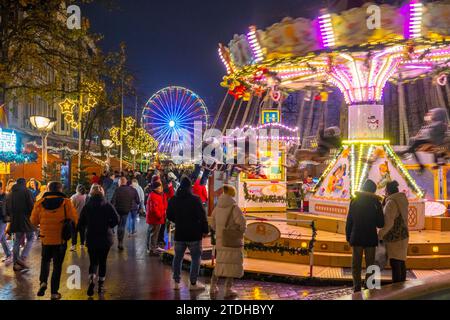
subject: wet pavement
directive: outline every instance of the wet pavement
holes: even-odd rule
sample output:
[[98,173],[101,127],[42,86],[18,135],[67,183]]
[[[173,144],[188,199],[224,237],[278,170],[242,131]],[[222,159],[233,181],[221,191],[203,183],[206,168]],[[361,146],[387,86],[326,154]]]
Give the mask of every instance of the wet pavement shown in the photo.
[[[182,289],[178,292],[172,290],[171,267],[162,263],[160,258],[147,255],[145,245],[146,227],[144,219],[139,219],[137,236],[125,239],[125,250],[120,252],[116,245],[112,247],[108,260],[107,278],[105,283],[106,291],[104,299],[109,300],[209,300],[209,279],[201,276],[199,280],[207,284],[207,289],[202,292],[190,292],[187,287],[189,282],[188,272],[182,271]],[[351,289],[344,287],[314,287],[280,283],[245,280],[236,280],[234,289],[240,294],[236,299],[245,300],[304,300],[333,299],[351,293]],[[28,262],[32,268],[26,273],[13,272],[12,266],[6,267],[1,263],[0,268],[0,300],[22,300],[49,299],[49,289],[46,297],[38,298],[36,295],[39,285],[40,257],[41,241],[36,241]],[[76,252],[67,251],[62,275],[60,292],[64,300],[87,300],[86,289],[87,291],[89,261],[87,249],[82,250],[78,247]],[[73,271],[68,273],[69,269],[81,270],[81,287],[77,289]],[[217,299],[223,299],[223,289],[221,289]],[[98,299],[97,294],[93,299]]]

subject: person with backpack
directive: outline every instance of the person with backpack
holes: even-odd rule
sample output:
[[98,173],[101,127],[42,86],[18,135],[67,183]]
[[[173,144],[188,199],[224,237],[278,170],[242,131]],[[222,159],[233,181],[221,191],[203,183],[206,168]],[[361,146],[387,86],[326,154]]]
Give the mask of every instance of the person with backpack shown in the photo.
[[408,211],[409,203],[407,197],[403,192],[399,192],[399,185],[397,181],[392,181],[387,184],[386,189],[387,198],[385,199],[384,212],[384,219],[385,223],[383,228],[379,231],[378,236],[381,241],[385,244],[388,258],[392,271],[392,279],[393,283],[406,281],[406,263],[409,239],[408,220]]
[[[384,218],[383,211],[380,199],[375,193],[377,189],[376,183],[369,179],[364,182],[361,192],[356,192],[356,197],[351,200],[346,223],[346,237],[347,241],[353,249],[352,254],[352,272],[354,288],[354,292],[360,292],[362,287],[361,275],[362,271],[362,259],[364,253],[366,266],[370,266],[375,264],[376,247],[378,246],[378,239],[377,228],[382,228],[384,225]],[[370,274],[366,272],[366,280]]]
[[62,298],[59,292],[60,280],[62,271],[62,267],[67,249],[67,242],[71,237],[71,230],[67,230],[68,226],[76,227],[78,220],[78,214],[70,199],[63,193],[63,185],[59,182],[49,182],[48,188],[48,192],[44,194],[43,198],[35,204],[31,216],[31,221],[33,225],[40,226],[40,230],[42,249],[40,278],[40,287],[37,294],[39,297],[44,296],[47,289],[48,278],[50,271],[50,264],[53,260],[53,270],[51,280],[51,300],[58,300]]
[[175,243],[175,254],[172,266],[173,270],[174,290],[180,290],[181,272],[182,264],[186,250],[188,248],[191,256],[190,279],[189,290],[204,290],[206,286],[198,281],[198,277],[200,268],[202,249],[202,239],[208,235],[209,229],[206,214],[202,205],[200,198],[196,196],[192,193],[192,181],[187,177],[182,177],[180,185],[174,198],[169,201],[167,212],[167,216],[168,220],[175,224],[175,233],[174,237]]
[[104,284],[106,275],[107,259],[110,249],[113,244],[113,236],[112,229],[119,224],[119,215],[115,209],[106,199],[104,195],[104,191],[100,185],[93,185],[90,192],[90,201],[84,207],[81,214],[79,224],[86,229],[86,233],[88,252],[90,261],[89,272],[89,286],[86,294],[90,297],[94,295],[95,281],[98,271],[98,295],[103,295],[105,291]]

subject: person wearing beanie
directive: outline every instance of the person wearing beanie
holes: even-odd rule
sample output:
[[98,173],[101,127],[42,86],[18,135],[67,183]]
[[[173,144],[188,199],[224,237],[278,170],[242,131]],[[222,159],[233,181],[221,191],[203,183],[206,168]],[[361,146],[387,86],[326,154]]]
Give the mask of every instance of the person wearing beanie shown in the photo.
[[383,228],[379,231],[378,236],[380,240],[382,240],[386,247],[387,254],[392,271],[392,279],[393,283],[406,281],[406,264],[409,238],[408,223],[408,213],[409,203],[405,193],[399,191],[399,185],[397,181],[392,181],[387,184],[386,189],[386,196],[384,210],[384,217],[385,223]]
[[146,221],[148,225],[147,238],[146,244],[147,246],[147,253],[153,255],[158,255],[165,250],[158,247],[158,239],[159,233],[161,229],[161,225],[165,224],[166,217],[167,203],[167,196],[163,191],[163,187],[160,180],[152,182],[152,190],[148,198],[146,208]]
[[[382,228],[384,225],[384,217],[380,198],[375,193],[377,189],[376,183],[369,179],[364,184],[361,192],[356,192],[356,196],[351,200],[346,223],[346,238],[353,250],[352,255],[352,272],[354,289],[355,293],[361,291],[362,283],[361,279],[362,265],[362,258],[364,253],[366,266],[374,265],[375,259],[375,254],[378,243],[378,239],[377,228]],[[366,280],[370,274],[366,274]]]
[[191,256],[190,279],[189,290],[204,290],[205,286],[197,280],[199,273],[202,250],[202,239],[208,235],[209,230],[206,214],[199,197],[195,196],[192,192],[192,181],[187,177],[183,177],[179,187],[174,197],[169,202],[167,212],[167,216],[168,220],[175,224],[175,233],[174,237],[175,243],[175,254],[172,267],[173,268],[174,290],[180,290],[181,273],[182,263],[186,249],[188,248]]

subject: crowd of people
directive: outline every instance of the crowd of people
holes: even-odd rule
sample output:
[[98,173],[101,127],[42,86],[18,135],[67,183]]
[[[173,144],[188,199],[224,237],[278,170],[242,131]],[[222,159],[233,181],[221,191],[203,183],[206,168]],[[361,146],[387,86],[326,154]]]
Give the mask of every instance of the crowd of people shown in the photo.
[[[144,215],[147,226],[147,235],[145,244],[149,255],[159,255],[165,251],[166,237],[171,224],[175,226],[173,270],[174,290],[180,290],[181,270],[186,249],[189,249],[192,261],[191,265],[189,290],[205,290],[205,285],[198,281],[202,251],[202,240],[213,232],[217,235],[217,264],[212,280],[211,295],[217,295],[217,281],[219,277],[227,277],[225,297],[237,295],[232,288],[232,278],[243,276],[243,258],[242,247],[228,248],[221,244],[222,231],[231,223],[236,225],[241,234],[240,241],[243,246],[243,235],[245,231],[245,218],[235,201],[236,190],[230,186],[225,186],[216,208],[213,210],[211,223],[208,223],[207,214],[208,194],[205,185],[201,181],[201,175],[194,177],[175,171],[152,170],[146,173],[129,171],[125,172],[104,172],[101,176],[92,172],[89,186],[80,184],[76,188],[76,192],[70,197],[63,192],[63,185],[59,182],[54,181],[42,186],[36,179],[26,180],[22,178],[9,181],[4,189],[0,181],[0,240],[4,253],[3,263],[6,267],[12,265],[14,272],[26,272],[31,268],[28,260],[34,241],[41,241],[41,259],[38,296],[45,296],[48,286],[50,286],[50,297],[54,300],[62,299],[59,290],[63,264],[67,251],[75,251],[87,249],[89,257],[89,278],[87,295],[93,297],[96,288],[100,297],[104,294],[107,269],[107,259],[111,248],[116,241],[119,253],[125,249],[124,241],[126,233],[130,239],[137,233],[137,218]],[[53,266],[50,284],[49,279],[51,265]],[[13,240],[12,250],[7,239]]]

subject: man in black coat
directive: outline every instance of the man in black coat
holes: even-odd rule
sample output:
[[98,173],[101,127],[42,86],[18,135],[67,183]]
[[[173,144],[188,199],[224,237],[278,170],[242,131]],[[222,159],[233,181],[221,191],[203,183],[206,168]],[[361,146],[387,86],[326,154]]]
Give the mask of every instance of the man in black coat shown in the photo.
[[187,177],[183,177],[180,185],[174,198],[169,201],[167,212],[167,219],[175,224],[175,254],[173,262],[173,278],[175,282],[174,289],[179,291],[181,277],[180,277],[183,258],[186,250],[188,247],[190,252],[192,261],[190,271],[190,290],[200,290],[204,289],[204,285],[197,281],[200,267],[202,248],[202,240],[209,232],[208,224],[206,214],[200,199],[192,193],[192,181]]
[[[366,267],[374,265],[375,259],[375,253],[378,242],[377,228],[382,228],[384,225],[384,218],[382,206],[379,198],[375,193],[377,189],[376,185],[372,180],[368,179],[364,184],[362,188],[362,192],[357,192],[355,198],[351,201],[346,224],[346,238],[352,247],[353,251],[352,260],[352,273],[355,293],[361,291],[361,280],[362,258],[364,252],[365,257]],[[366,273],[366,279],[371,275]]]
[[[14,267],[14,271],[22,271],[29,268],[25,261],[31,250],[34,237],[34,233],[35,229],[30,220],[31,213],[33,209],[34,203],[32,194],[26,186],[26,180],[23,178],[19,178],[16,183],[12,188],[12,191],[7,196],[5,202],[5,213],[11,222],[10,231],[14,236],[13,257]],[[20,246],[26,238],[26,242],[24,248],[20,254]]]
[[128,216],[131,211],[137,211],[140,203],[140,199],[137,191],[132,187],[128,185],[127,177],[121,177],[119,181],[119,187],[115,191],[111,201],[111,204],[114,206],[120,217],[120,220],[117,231],[118,239],[118,249],[123,251],[123,241],[125,232],[125,228]]

